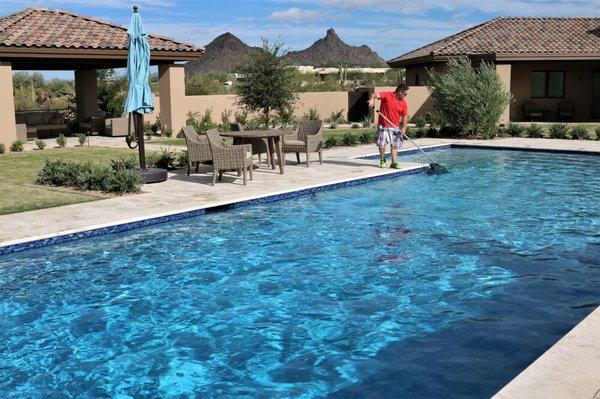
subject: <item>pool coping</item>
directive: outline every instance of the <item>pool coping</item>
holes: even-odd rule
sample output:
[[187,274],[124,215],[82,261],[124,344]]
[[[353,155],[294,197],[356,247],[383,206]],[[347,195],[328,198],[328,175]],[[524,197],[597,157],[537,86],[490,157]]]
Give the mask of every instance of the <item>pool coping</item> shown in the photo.
[[119,233],[150,226],[180,220],[201,216],[208,213],[218,212],[260,204],[284,200],[311,195],[315,193],[395,178],[403,176],[426,172],[429,166],[422,164],[395,171],[390,170],[383,174],[379,172],[356,178],[347,178],[321,184],[317,184],[270,193],[266,195],[255,195],[242,199],[218,201],[205,206],[201,205],[188,208],[156,213],[152,215],[84,227],[79,229],[66,230],[39,236],[31,236],[26,238],[10,241],[6,241],[0,244],[0,256],[5,256],[24,251],[62,243],[70,242],[93,237]]

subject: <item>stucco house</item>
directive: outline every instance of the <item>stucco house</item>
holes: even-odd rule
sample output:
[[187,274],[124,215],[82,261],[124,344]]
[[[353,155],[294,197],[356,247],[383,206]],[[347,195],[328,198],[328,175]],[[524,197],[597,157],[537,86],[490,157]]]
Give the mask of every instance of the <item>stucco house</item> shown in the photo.
[[[74,70],[77,113],[77,121],[82,123],[99,115],[97,78],[96,71],[100,69],[125,67],[127,63],[127,27],[61,10],[54,10],[39,8],[30,8],[0,17],[0,143],[8,145],[20,137],[17,125],[26,126],[28,130],[33,127],[27,124],[43,125],[46,130],[56,125],[58,131],[65,125],[60,121],[43,120],[36,114],[25,120],[17,120],[15,114],[12,80],[12,72],[18,70]],[[184,73],[182,61],[195,60],[203,54],[204,49],[193,44],[178,41],[153,34],[148,36],[151,54],[150,64],[158,66],[160,101],[157,105],[161,111],[161,122],[176,131],[185,125],[185,114],[180,105],[185,93]]]
[[428,78],[427,68],[444,69],[448,59],[465,55],[475,63],[485,60],[494,64],[505,86],[512,93],[514,100],[505,111],[501,122],[534,120],[549,121],[561,120],[578,122],[600,120],[600,18],[553,18],[508,17],[497,18],[412,51],[389,61],[389,66],[406,68],[406,82],[412,86],[423,86]]

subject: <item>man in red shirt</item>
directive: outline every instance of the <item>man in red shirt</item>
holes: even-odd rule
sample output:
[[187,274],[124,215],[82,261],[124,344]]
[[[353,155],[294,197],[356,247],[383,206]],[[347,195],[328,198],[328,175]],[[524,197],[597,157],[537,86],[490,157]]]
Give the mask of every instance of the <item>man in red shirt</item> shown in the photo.
[[376,93],[374,92],[369,102],[370,106],[373,107],[376,100],[380,100],[380,115],[378,122],[377,143],[380,155],[380,167],[385,169],[386,165],[385,150],[389,144],[392,159],[391,168],[400,169],[397,159],[397,150],[402,146],[403,138],[406,133],[408,120],[408,109],[406,101],[404,99],[409,88],[406,84],[402,84],[396,87],[395,92],[384,92]]

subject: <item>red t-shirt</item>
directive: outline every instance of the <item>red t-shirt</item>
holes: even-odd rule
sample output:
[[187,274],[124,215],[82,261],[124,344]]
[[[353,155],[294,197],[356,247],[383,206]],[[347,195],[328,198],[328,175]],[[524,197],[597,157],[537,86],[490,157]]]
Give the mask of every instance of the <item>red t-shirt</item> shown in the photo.
[[380,113],[386,116],[392,123],[388,122],[385,118],[379,116],[378,124],[384,127],[390,128],[395,127],[399,127],[401,117],[408,115],[408,109],[406,101],[404,99],[400,100],[396,98],[395,92],[381,92],[379,94],[381,103],[380,104]]

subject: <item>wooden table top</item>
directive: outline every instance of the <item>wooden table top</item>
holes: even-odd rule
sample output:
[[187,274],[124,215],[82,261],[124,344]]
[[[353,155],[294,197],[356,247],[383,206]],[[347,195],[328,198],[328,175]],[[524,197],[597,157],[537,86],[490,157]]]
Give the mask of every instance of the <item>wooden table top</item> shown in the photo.
[[248,138],[265,138],[278,137],[295,133],[291,131],[279,130],[246,130],[244,131],[238,131],[220,132],[221,136],[231,137]]

